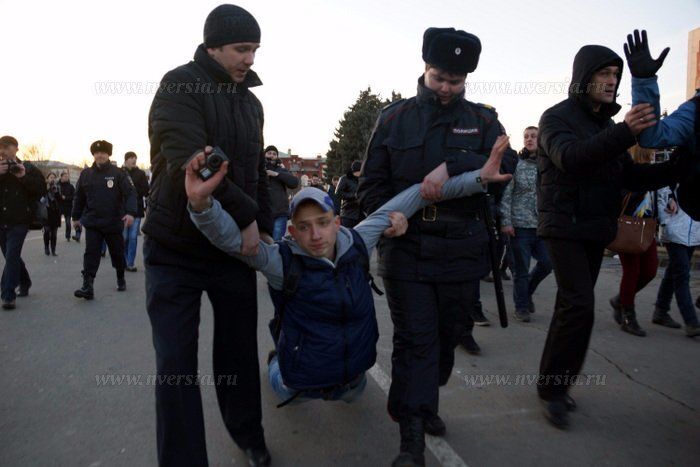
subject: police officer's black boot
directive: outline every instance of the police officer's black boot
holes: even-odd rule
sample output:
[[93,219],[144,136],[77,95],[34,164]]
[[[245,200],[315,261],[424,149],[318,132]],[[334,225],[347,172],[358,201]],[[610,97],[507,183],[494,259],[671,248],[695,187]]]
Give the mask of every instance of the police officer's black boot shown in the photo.
[[126,283],[124,275],[124,270],[117,270],[117,291],[125,291],[126,289]]
[[83,283],[82,287],[74,292],[74,296],[79,298],[83,298],[89,300],[94,299],[94,291],[93,286],[94,278],[83,271]]
[[646,333],[639,325],[636,318],[636,312],[634,306],[622,306],[622,320],[621,329],[624,331],[634,335],[642,337],[646,336]]
[[425,447],[424,422],[423,417],[419,416],[411,416],[402,418],[399,422],[400,426],[401,444],[399,454],[392,463],[392,467],[412,467],[425,465],[424,451]]

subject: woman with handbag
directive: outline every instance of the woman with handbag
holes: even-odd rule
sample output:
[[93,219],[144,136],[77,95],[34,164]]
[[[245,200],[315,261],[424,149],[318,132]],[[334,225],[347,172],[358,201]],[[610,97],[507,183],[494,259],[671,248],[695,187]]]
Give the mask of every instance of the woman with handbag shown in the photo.
[[[608,247],[618,251],[619,256],[622,266],[622,276],[618,295],[610,299],[610,303],[614,310],[613,317],[623,331],[641,337],[646,336],[646,332],[640,327],[636,318],[635,303],[635,295],[656,277],[658,266],[657,245],[653,235],[656,230],[656,222],[657,216],[655,199],[656,192],[638,191],[640,192],[628,192],[624,197],[621,220],[631,218],[635,220],[644,218],[644,226],[650,231],[651,241],[649,246],[631,246],[630,250],[647,248],[642,251],[624,252],[614,247],[615,242]],[[629,150],[634,162],[638,164],[650,164],[653,160],[656,151],[635,145]],[[621,226],[618,230],[618,240],[623,230]]]
[[51,172],[46,176],[47,189],[47,193],[44,199],[48,214],[47,219],[43,227],[43,236],[45,251],[46,256],[50,255],[57,256],[56,251],[57,231],[61,223],[61,214],[58,202],[59,189],[56,180],[56,174]]

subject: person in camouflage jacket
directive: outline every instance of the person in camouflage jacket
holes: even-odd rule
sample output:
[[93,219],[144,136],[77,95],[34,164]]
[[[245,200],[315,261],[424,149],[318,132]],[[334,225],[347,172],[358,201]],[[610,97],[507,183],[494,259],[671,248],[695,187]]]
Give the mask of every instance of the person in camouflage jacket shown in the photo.
[[[537,237],[536,231],[538,220],[536,189],[537,171],[537,127],[531,126],[524,130],[524,145],[512,181],[507,185],[499,207],[502,218],[502,233],[511,237],[514,260],[514,285],[513,290],[516,319],[526,322],[530,321],[530,315],[535,310],[532,295],[539,284],[551,271],[552,267],[543,241]],[[533,256],[537,262],[535,266],[530,272],[530,261]]]

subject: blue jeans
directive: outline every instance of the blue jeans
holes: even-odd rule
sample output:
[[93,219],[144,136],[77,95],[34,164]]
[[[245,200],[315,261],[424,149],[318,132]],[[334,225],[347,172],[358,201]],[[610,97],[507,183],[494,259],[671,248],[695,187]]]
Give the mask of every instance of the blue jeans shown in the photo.
[[1,299],[6,302],[14,301],[16,297],[16,287],[20,286],[28,289],[31,285],[31,281],[25,265],[21,257],[22,247],[29,228],[25,225],[7,225],[5,226],[0,226],[0,247],[5,258],[5,263],[0,284],[1,294]]
[[[537,237],[535,228],[515,228],[515,237],[511,238],[514,261],[514,285],[513,292],[516,311],[528,311],[532,295],[540,283],[553,269],[543,240]],[[533,257],[538,261],[530,272],[530,263]]]
[[677,304],[682,317],[686,325],[693,325],[697,326],[699,324],[689,287],[690,263],[695,247],[689,247],[675,243],[665,243],[668,255],[668,265],[665,272],[658,291],[656,303],[656,307],[661,310],[668,312],[670,309],[671,299],[675,293]]
[[133,224],[129,227],[124,227],[123,233],[125,248],[124,248],[127,267],[134,267],[135,257],[136,259],[138,235],[140,228],[141,218],[134,218]]
[[[332,401],[341,400],[347,403],[354,402],[363,392],[366,386],[367,382],[366,374],[362,374],[357,380],[330,392],[323,393],[319,390],[313,390],[305,391],[288,404],[292,405],[316,399],[322,399]],[[293,397],[298,392],[284,385],[277,356],[270,361],[268,368],[268,374],[270,385],[282,403],[283,402]]]
[[274,241],[280,241],[284,236],[286,232],[287,226],[288,216],[279,216],[274,219],[273,230],[272,235]]

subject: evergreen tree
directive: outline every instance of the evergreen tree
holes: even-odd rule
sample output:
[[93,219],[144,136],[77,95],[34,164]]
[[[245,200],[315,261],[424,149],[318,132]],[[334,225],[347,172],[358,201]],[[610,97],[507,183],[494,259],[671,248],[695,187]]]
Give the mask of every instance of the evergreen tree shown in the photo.
[[369,87],[365,90],[361,91],[356,101],[344,114],[334,134],[335,138],[330,142],[326,157],[327,161],[326,172],[328,178],[338,175],[343,175],[348,171],[352,161],[364,159],[367,146],[375,123],[381,109],[388,104],[402,98],[399,93],[392,92],[391,100],[387,99],[382,100],[380,96],[372,93]]

